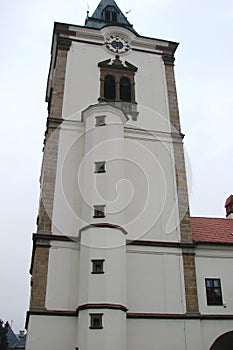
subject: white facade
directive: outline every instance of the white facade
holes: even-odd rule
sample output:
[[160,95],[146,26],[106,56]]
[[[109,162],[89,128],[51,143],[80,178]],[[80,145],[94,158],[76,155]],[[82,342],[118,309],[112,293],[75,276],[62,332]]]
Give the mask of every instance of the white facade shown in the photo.
[[[91,276],[91,258],[105,258],[106,263],[112,261],[112,267],[116,269],[119,249],[114,249],[114,254],[107,257],[108,250],[104,249],[91,252],[83,261],[89,261],[81,272],[79,266],[79,256],[80,252],[78,243],[69,244],[53,242],[50,254],[50,258],[46,304],[47,310],[74,310],[79,305],[90,301],[94,303],[100,300],[108,303],[121,301],[126,304],[130,312],[148,314],[146,318],[126,318],[124,313],[118,310],[116,316],[111,314],[111,310],[99,309],[97,311],[104,314],[103,326],[106,331],[106,343],[103,330],[89,330],[89,311],[84,309],[82,317],[36,316],[31,316],[29,321],[27,349],[36,349],[47,347],[61,349],[78,348],[91,349],[95,346],[99,349],[103,346],[103,341],[108,346],[131,350],[140,348],[151,350],[157,346],[160,349],[186,349],[191,350],[198,349],[209,350],[216,339],[224,334],[232,331],[232,320],[217,319],[217,315],[232,315],[232,281],[229,277],[232,269],[232,250],[214,249],[197,250],[198,257],[196,261],[197,271],[199,308],[202,315],[214,315],[214,319],[181,319],[185,312],[185,303],[183,291],[183,282],[176,279],[182,269],[181,256],[176,249],[147,248],[143,250],[137,246],[128,246],[126,255],[127,295],[123,295],[121,282],[113,277],[112,271],[106,270],[106,275],[94,275],[95,280],[85,281],[85,276]],[[204,282],[204,277],[221,277],[223,290],[224,302],[227,306],[207,306]],[[89,285],[90,294],[81,296],[79,290],[86,287],[86,283],[94,283],[95,287]],[[106,276],[110,278],[109,288],[104,281]],[[161,318],[154,318],[149,314],[161,314]],[[121,262],[121,267],[122,272],[125,261]],[[84,282],[84,286],[78,285],[80,281]],[[211,255],[211,259],[206,257],[202,255]],[[165,314],[174,314],[169,316],[165,319]],[[113,343],[114,335],[118,341]],[[116,329],[116,333],[112,333],[112,329]],[[79,334],[83,335],[80,341]]]
[[[56,130],[47,138],[45,148],[54,150],[54,145],[57,141],[56,172],[52,202],[51,232],[38,231],[35,248],[45,246],[49,250],[46,274],[46,291],[44,295],[44,304],[33,302],[29,312],[27,350],[53,349],[60,350],[77,349],[82,350],[103,349],[138,350],[171,349],[175,350],[218,349],[210,347],[219,336],[232,330],[233,301],[232,297],[231,264],[233,256],[232,248],[195,245],[191,241],[184,244],[181,231],[175,153],[176,144],[182,145],[182,138],[171,122],[171,108],[173,101],[169,100],[169,89],[163,55],[174,53],[177,44],[139,36],[126,26],[106,26],[101,29],[64,25],[64,29],[55,31],[57,37],[70,41],[64,68],[64,90],[60,120]],[[129,42],[130,50],[119,55],[124,68],[128,62],[139,70],[135,73],[135,97],[138,115],[136,119],[129,113],[107,101],[99,101],[101,87],[99,63],[111,59],[110,70],[116,55],[103,44],[110,35],[122,37]],[[190,312],[187,297],[187,276],[190,272],[184,258],[185,254],[196,256],[191,270],[196,268],[198,312]],[[225,305],[217,306],[206,306],[205,278],[221,278]],[[48,88],[54,85],[58,68],[50,71]],[[56,60],[56,36],[53,37],[52,66]],[[101,173],[96,172],[97,162],[104,162],[105,171]],[[47,186],[44,180],[45,164],[42,170],[42,192]],[[45,211],[50,212],[50,201],[44,201]],[[37,266],[37,256],[33,254],[35,275]],[[99,117],[104,119],[104,125],[97,125]],[[48,116],[57,121],[58,115]],[[44,292],[39,286],[39,294]]]
[[[233,297],[232,299],[233,281],[229,277],[232,273],[233,269],[232,264],[233,254],[232,247],[214,247],[208,246],[204,248],[199,246],[196,256],[197,278],[198,283],[199,301],[199,309],[202,314],[218,314],[233,315]],[[208,277],[209,278],[217,278],[221,279],[223,300],[223,305],[217,306],[207,306],[205,296],[204,279]]]

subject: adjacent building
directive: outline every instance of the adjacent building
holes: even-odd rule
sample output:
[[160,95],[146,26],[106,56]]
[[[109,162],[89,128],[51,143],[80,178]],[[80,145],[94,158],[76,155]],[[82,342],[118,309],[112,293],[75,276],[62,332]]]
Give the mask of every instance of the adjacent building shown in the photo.
[[26,339],[26,335],[24,331],[20,331],[19,334],[15,334],[15,333],[11,327],[8,322],[7,323],[5,326],[5,328],[7,324],[7,338],[8,348],[9,350],[12,349],[16,350],[20,349],[23,350],[25,349]]
[[91,17],[88,12],[84,26],[55,23],[53,35],[46,98],[48,105],[48,116],[40,181],[41,191],[37,230],[33,237],[33,247],[31,269],[32,281],[30,308],[27,315],[27,350],[53,349],[60,350],[127,350],[150,350],[155,349],[192,350],[201,349],[205,350],[232,349],[233,319],[232,274],[233,248],[233,196],[226,203],[228,219],[190,218],[183,147],[183,135],[181,131],[174,73],[174,56],[178,43],[141,36],[134,28],[113,0],[102,0]]

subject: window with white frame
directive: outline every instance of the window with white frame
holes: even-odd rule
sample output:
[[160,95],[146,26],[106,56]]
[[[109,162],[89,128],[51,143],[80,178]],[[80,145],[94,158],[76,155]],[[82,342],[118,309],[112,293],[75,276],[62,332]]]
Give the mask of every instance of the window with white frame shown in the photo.
[[221,286],[221,282],[220,278],[207,278],[205,279],[206,293],[207,301],[207,305],[223,305],[222,290]]

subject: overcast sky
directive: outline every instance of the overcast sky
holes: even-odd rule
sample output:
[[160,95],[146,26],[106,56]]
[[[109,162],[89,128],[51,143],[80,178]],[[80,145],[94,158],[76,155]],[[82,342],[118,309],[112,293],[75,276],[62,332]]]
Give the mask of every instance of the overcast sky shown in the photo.
[[[1,172],[1,216],[0,269],[0,317],[5,321],[13,322],[14,331],[24,328],[25,316],[29,300],[29,270],[31,255],[31,235],[35,230],[39,193],[39,179],[42,155],[42,146],[47,114],[47,107],[44,101],[50,58],[51,41],[54,21],[83,25],[86,16],[87,2],[79,0],[1,0],[0,5],[1,41],[0,90],[2,127],[0,132]],[[142,0],[118,0],[117,4],[124,13],[131,10],[128,18],[140,35],[176,41],[180,43],[176,55],[176,77],[182,129],[186,136],[184,142],[190,162],[188,166],[191,213],[194,216],[210,216],[225,217],[224,201],[233,191],[232,175],[233,169],[232,153],[233,149],[233,47],[232,43],[233,23],[233,0]],[[98,5],[99,0],[89,0],[90,15]]]

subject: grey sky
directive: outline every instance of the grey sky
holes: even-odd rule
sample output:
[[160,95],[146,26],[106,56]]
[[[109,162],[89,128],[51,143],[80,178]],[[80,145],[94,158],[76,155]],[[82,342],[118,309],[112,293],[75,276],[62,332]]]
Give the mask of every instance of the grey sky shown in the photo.
[[[2,120],[1,137],[1,224],[0,265],[1,286],[0,293],[0,318],[13,322],[13,328],[17,331],[23,328],[29,300],[29,269],[31,254],[31,233],[35,231],[39,193],[39,178],[42,154],[42,146],[47,114],[46,105],[44,99],[50,59],[51,40],[54,21],[84,25],[88,2],[75,0],[33,0],[2,0],[0,4],[1,38],[1,71],[0,78]],[[118,0],[117,4],[124,12],[132,10],[127,17],[139,34],[180,42],[176,56],[176,75],[182,130],[186,135],[184,142],[190,162],[188,166],[191,213],[197,216],[225,216],[224,201],[233,191],[232,180],[233,165],[231,152],[233,148],[232,134],[233,124],[233,48],[232,44],[233,22],[233,4],[231,0],[196,0],[159,0],[129,1]],[[99,0],[89,0],[90,14],[94,11],[98,4]]]

